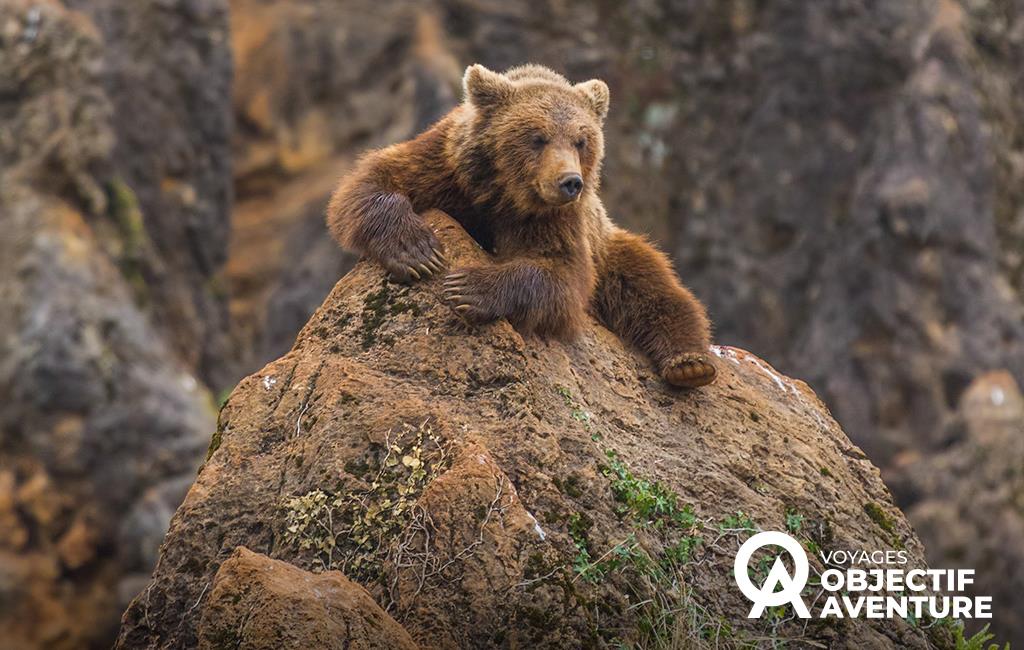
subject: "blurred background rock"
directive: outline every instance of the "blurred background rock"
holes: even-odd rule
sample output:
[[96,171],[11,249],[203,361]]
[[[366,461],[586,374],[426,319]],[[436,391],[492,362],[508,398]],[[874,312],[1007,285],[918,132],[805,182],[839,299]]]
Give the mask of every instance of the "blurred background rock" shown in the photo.
[[744,347],[810,383],[877,466],[923,537],[935,566],[978,568],[977,593],[996,596],[994,627],[1002,639],[1024,640],[1024,421],[1018,384],[1024,376],[1024,0],[636,0],[628,2],[472,0],[413,2],[313,0],[0,0],[0,567],[0,637],[12,647],[107,647],[127,601],[145,584],[167,523],[203,458],[220,399],[237,380],[287,350],[301,326],[351,262],[327,237],[322,214],[328,193],[361,150],[411,137],[457,103],[462,69],[472,61],[499,69],[527,61],[545,63],[578,80],[600,76],[613,90],[602,195],[619,223],[651,234],[673,257],[682,276],[711,309],[719,341]]

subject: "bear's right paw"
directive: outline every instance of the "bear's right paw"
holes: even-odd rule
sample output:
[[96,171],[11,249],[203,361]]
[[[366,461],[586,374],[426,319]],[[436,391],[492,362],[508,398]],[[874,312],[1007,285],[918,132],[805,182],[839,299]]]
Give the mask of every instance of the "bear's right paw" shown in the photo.
[[429,228],[425,227],[420,231],[409,233],[397,241],[395,245],[379,254],[379,260],[388,273],[392,281],[406,284],[431,277],[442,272],[448,266],[440,243]]
[[707,354],[696,352],[677,355],[669,359],[663,364],[661,373],[664,379],[672,385],[688,388],[696,388],[712,383],[717,375],[717,369]]

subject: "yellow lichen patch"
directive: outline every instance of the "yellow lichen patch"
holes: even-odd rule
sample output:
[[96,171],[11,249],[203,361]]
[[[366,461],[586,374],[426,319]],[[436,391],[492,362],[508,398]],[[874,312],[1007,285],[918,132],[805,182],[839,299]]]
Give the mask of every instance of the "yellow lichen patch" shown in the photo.
[[284,505],[286,517],[284,540],[300,551],[312,551],[319,569],[339,569],[351,578],[366,583],[380,578],[383,565],[400,533],[411,522],[413,506],[427,484],[450,465],[449,447],[425,422],[416,427],[406,426],[396,435],[390,432],[371,457],[351,464],[364,477],[365,487],[332,494],[318,488],[289,499]]

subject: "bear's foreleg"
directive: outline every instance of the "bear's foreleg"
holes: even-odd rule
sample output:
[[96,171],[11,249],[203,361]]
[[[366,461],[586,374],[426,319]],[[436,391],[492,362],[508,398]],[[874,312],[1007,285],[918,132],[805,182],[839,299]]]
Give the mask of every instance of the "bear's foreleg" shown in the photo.
[[598,274],[593,304],[599,318],[619,336],[640,348],[654,363],[665,380],[674,385],[695,388],[714,381],[716,370],[708,353],[710,342],[710,324],[704,307],[694,295],[680,283],[667,257],[642,237],[623,231],[616,231],[607,240]]
[[486,267],[475,267],[459,269],[445,277],[444,292],[445,301],[468,322],[483,323],[505,317],[518,330],[524,333],[568,339],[578,332],[586,313],[588,288],[586,274],[574,273],[572,267],[548,260],[517,260]]
[[360,253],[381,264],[394,281],[407,282],[429,277],[440,272],[446,265],[442,247],[432,230],[414,210],[408,197],[376,178],[385,175],[373,166],[364,162],[365,169],[360,169],[341,184],[332,197],[328,209],[328,224],[333,236],[345,248]]

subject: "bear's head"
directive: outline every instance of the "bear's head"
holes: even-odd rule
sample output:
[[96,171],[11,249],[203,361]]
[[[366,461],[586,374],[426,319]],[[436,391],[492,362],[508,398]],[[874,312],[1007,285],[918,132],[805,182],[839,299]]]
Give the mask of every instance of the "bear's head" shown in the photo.
[[477,183],[486,183],[488,187],[474,187],[469,190],[477,197],[485,195],[511,205],[522,214],[538,214],[571,206],[597,190],[603,153],[603,122],[609,108],[609,89],[603,81],[593,80],[573,85],[560,75],[542,66],[528,65],[511,69],[501,74],[473,64],[466,71],[464,78],[465,101],[470,117],[464,137]]

